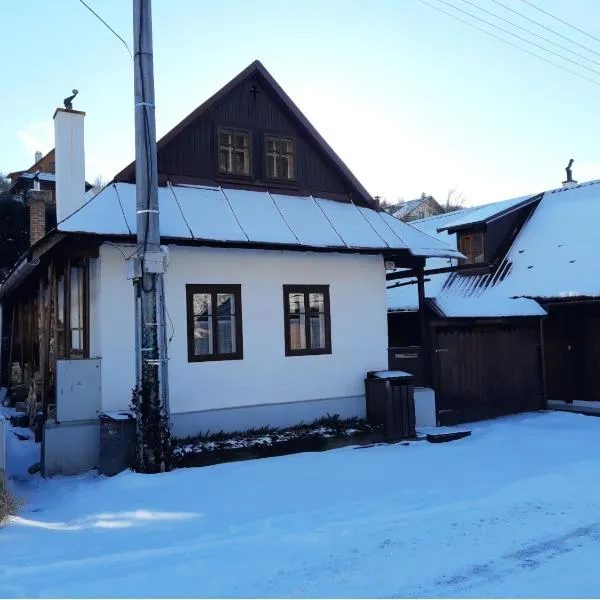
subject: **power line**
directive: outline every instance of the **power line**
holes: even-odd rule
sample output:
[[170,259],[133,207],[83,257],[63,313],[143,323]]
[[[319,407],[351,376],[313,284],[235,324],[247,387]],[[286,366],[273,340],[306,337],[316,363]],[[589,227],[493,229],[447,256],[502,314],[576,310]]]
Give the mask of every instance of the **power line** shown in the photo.
[[482,28],[455,15],[439,7],[435,6],[424,0],[417,0],[420,2],[454,19],[482,32],[530,55],[569,73],[587,81],[595,85],[600,86],[600,83],[588,77],[561,65],[526,49]]
[[122,42],[126,48],[131,58],[133,59],[133,55],[130,47],[124,39],[99,15],[83,0],[79,0],[81,4],[87,8],[98,20],[102,23]]
[[498,5],[528,21],[533,23],[538,26],[563,39],[595,55],[600,56],[600,53],[595,51],[592,49],[566,36],[561,34],[539,22],[508,6],[502,2],[498,0],[490,0]]
[[436,0],[439,2],[467,15],[470,17],[497,29],[522,41],[538,48],[544,51],[554,55],[579,67],[587,70],[600,76],[600,72],[594,69],[562,55],[541,45],[531,41],[508,30],[492,23],[473,14],[468,11],[464,10],[445,0]]
[[573,25],[539,7],[534,4],[528,0],[521,0],[530,6],[535,9],[563,24],[583,34],[596,41],[600,42],[600,39]]
[[462,0],[463,2],[472,6],[483,12],[500,20],[508,24],[540,39],[559,48],[583,59],[591,62],[600,66],[600,62],[575,51],[552,40],[513,22],[493,12],[488,10],[469,0]]

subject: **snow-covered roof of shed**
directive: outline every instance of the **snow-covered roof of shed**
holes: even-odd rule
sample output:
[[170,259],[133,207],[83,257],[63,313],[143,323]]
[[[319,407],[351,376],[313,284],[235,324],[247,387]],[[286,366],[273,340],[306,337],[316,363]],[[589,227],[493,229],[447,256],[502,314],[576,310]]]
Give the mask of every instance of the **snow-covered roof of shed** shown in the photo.
[[451,297],[457,302],[472,301],[473,306],[494,303],[500,298],[568,299],[573,297],[600,298],[600,278],[598,274],[597,257],[600,251],[600,237],[597,232],[597,223],[600,218],[600,180],[585,183],[568,188],[559,188],[544,193],[540,202],[522,228],[505,257],[494,272],[477,274],[454,273],[449,276],[436,296],[437,303]]
[[[310,196],[291,196],[259,191],[198,186],[169,186],[159,188],[159,201],[161,236],[166,238],[231,243],[259,243],[309,247],[387,250],[407,250],[416,256],[460,257],[460,253],[449,245],[385,213],[347,203]],[[78,210],[56,226],[59,231],[114,236],[134,235],[136,231],[136,184],[114,183],[104,188]]]
[[[438,232],[438,227],[442,227],[445,223],[461,214],[465,215],[479,208],[475,207],[434,216],[419,220],[412,221],[411,225],[429,235],[455,248],[457,247],[456,234],[449,234],[445,231]],[[414,312],[418,310],[418,294],[416,285],[403,285],[393,288],[394,282],[389,282],[387,292],[388,311],[407,312]],[[426,297],[433,297],[439,293],[448,276],[447,274],[428,275],[425,284]],[[431,257],[426,259],[426,269],[434,269],[452,266],[457,264],[457,259],[449,258]],[[400,283],[411,280],[399,280],[395,283]]]
[[537,196],[533,194],[471,208],[465,211],[458,211],[454,213],[446,213],[455,217],[448,219],[442,224],[437,224],[438,231],[482,223],[494,217],[511,209],[518,208],[526,204],[530,200],[534,200]]
[[534,300],[526,298],[511,298],[494,295],[484,298],[465,298],[441,294],[429,299],[429,303],[441,317],[452,318],[491,318],[514,317],[542,317],[548,313]]

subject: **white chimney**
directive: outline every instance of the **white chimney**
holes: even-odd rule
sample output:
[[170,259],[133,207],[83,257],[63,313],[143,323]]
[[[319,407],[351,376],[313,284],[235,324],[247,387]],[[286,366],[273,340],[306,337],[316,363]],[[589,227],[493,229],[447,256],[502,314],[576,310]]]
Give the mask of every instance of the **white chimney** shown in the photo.
[[55,141],[55,154],[56,200],[57,222],[61,222],[82,206],[84,201],[85,187],[84,127],[85,112],[57,108],[54,115]]
[[36,151],[35,154],[35,160],[34,162],[36,163],[40,161],[42,157],[42,155],[41,151]]

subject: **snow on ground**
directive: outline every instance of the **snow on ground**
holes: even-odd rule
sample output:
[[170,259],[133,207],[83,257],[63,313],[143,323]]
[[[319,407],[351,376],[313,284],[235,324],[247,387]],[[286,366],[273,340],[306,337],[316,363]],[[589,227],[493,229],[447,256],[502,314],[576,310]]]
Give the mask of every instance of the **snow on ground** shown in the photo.
[[19,517],[0,531],[0,596],[57,597],[192,597],[599,597],[600,585],[595,567],[600,547],[600,419],[567,413],[535,413],[474,424],[472,437],[444,444],[417,443],[334,450],[184,470],[153,476],[124,473],[111,479],[92,475],[46,480],[25,473],[33,444],[10,439],[14,489],[28,500]]

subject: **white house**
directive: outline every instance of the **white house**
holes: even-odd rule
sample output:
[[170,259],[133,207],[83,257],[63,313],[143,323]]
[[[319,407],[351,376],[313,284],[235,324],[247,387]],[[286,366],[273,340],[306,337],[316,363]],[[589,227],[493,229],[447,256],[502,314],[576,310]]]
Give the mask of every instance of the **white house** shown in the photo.
[[[458,257],[458,251],[378,210],[374,201],[259,62],[253,63],[157,143],[161,239],[168,253],[164,292],[168,314],[168,379],[172,433],[181,438],[212,430],[242,430],[261,425],[284,426],[336,413],[344,417],[365,415],[364,378],[367,371],[387,368],[386,265],[411,266],[430,256]],[[2,358],[12,379],[8,384],[30,388],[30,412],[43,414],[43,469],[46,474],[78,472],[98,465],[99,414],[128,409],[135,380],[134,296],[129,263],[135,251],[135,168],[131,164],[92,199],[84,199],[83,112],[59,109],[55,115],[57,228],[33,246],[16,265],[0,287],[5,333],[10,331],[10,349]]]

